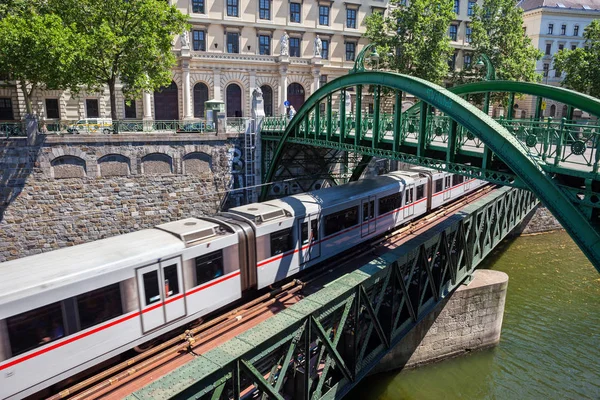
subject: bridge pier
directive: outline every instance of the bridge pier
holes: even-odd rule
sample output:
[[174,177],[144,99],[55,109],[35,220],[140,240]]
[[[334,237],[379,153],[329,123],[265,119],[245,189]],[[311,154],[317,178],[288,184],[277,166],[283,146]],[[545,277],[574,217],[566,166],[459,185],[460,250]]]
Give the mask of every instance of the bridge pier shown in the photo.
[[462,285],[450,296],[445,299],[426,317],[411,330],[404,339],[389,352],[371,372],[373,374],[400,369],[408,369],[458,356],[477,350],[493,347],[499,343],[509,276],[503,272],[490,270],[475,270],[473,281],[468,285]]

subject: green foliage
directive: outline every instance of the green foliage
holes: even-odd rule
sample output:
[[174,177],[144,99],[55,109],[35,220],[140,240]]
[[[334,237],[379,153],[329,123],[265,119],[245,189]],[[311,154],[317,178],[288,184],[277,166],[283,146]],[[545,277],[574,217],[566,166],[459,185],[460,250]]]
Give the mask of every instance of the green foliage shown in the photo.
[[189,28],[187,24],[187,17],[163,0],[47,0],[48,9],[66,21],[72,22],[77,35],[81,41],[79,68],[83,76],[84,83],[91,89],[101,89],[104,85],[108,85],[111,97],[111,112],[113,120],[117,118],[115,100],[115,85],[118,80],[124,85],[124,92],[127,98],[139,97],[143,91],[153,91],[170,84],[172,77],[171,68],[176,64],[176,58],[172,52],[172,43],[174,36]]
[[28,113],[32,113],[30,98],[33,91],[38,87],[43,86],[54,89],[77,88],[80,79],[76,65],[78,61],[77,56],[77,50],[80,42],[71,27],[64,25],[59,16],[47,14],[38,14],[32,7],[9,13],[0,20],[0,71],[10,74],[11,78],[20,82],[20,87],[25,98]]
[[455,83],[463,83],[469,81],[482,79],[485,74],[485,69],[477,69],[475,65],[481,54],[487,54],[496,70],[497,79],[504,80],[531,81],[535,82],[541,80],[541,75],[536,72],[536,61],[542,57],[542,53],[533,46],[530,38],[526,36],[523,30],[523,12],[514,0],[484,0],[482,6],[475,5],[470,26],[472,30],[471,39],[471,45],[473,49],[472,65],[455,75]]
[[419,77],[433,82],[440,83],[448,76],[448,60],[453,51],[448,35],[448,30],[450,23],[455,17],[452,0],[414,0],[404,4],[399,0],[391,0],[390,3],[393,7],[387,18],[378,13],[374,13],[366,18],[367,30],[365,36],[375,43],[381,58],[380,64],[382,68]]
[[554,58],[554,69],[560,73],[566,72],[566,77],[562,82],[562,86],[596,97],[600,97],[600,20],[594,20],[584,29],[585,48],[578,48],[574,50],[563,50],[557,53]]

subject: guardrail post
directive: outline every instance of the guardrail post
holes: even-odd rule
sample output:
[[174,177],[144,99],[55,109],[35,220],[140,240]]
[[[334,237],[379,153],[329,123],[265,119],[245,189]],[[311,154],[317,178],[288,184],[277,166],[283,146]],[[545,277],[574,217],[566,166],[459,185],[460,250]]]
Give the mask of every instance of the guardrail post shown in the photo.
[[395,104],[394,127],[393,150],[395,153],[399,148],[401,144],[402,131],[402,95],[403,97],[402,91],[396,91],[395,98]]
[[420,125],[418,135],[417,152],[417,156],[420,157],[424,156],[426,137],[427,119],[429,111],[429,105],[422,100],[421,99],[420,114]]
[[356,111],[355,116],[356,114],[355,126],[356,124],[355,131],[355,140],[354,142],[357,147],[362,139],[362,115],[361,111],[362,107],[362,85],[356,85],[356,101],[355,107]]
[[372,139],[372,145],[373,149],[377,148],[380,138],[379,139],[380,116],[380,85],[376,85],[374,91],[374,112],[373,116]]
[[562,148],[564,139],[565,129],[565,124],[567,120],[564,116],[561,120],[556,150],[556,155],[554,161],[554,165],[557,166],[561,160],[562,154]]
[[552,121],[552,117],[549,117],[547,122],[546,125],[545,133],[543,136],[543,145],[542,160],[546,162],[548,152],[549,150],[549,144],[551,131]]
[[507,113],[507,118],[508,120],[512,120],[513,118],[513,110],[515,97],[515,93],[513,92],[511,92],[509,98],[508,108]]

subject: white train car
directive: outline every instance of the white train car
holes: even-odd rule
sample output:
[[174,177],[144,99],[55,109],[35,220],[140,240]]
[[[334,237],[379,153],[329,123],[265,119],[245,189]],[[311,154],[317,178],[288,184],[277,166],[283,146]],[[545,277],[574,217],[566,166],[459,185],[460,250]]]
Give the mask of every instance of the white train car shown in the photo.
[[216,223],[190,218],[149,229],[16,260],[0,264],[0,346],[0,398],[22,398],[124,351],[165,333],[175,326],[182,325],[241,297],[240,265],[238,235]]

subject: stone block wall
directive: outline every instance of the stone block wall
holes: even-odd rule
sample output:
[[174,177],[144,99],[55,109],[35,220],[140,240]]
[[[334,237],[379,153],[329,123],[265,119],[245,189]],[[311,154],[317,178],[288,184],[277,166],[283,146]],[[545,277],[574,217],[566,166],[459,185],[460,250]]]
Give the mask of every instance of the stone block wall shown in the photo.
[[418,324],[410,332],[394,349],[384,357],[371,373],[376,373],[405,368],[411,368],[467,353],[473,351],[494,346],[499,342],[500,338],[508,280],[508,276],[502,272],[490,270],[476,270],[474,280],[467,286],[461,286],[450,296],[441,303]]
[[242,140],[236,135],[211,136],[185,135],[166,135],[41,136],[37,145],[29,146],[21,139],[0,140],[0,262],[155,226],[161,223],[188,217],[213,214],[218,210],[233,179],[238,187],[242,186],[241,150]]
[[562,225],[558,221],[547,208],[540,204],[534,210],[527,218],[523,220],[519,226],[514,230],[515,234],[530,234],[539,233],[563,229]]

